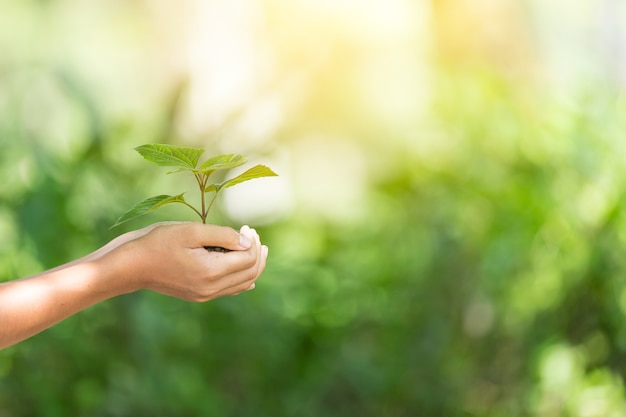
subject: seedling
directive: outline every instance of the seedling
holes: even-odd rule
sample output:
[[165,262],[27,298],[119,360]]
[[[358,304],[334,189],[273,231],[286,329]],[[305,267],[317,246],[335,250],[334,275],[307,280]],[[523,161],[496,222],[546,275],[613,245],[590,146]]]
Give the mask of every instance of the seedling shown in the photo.
[[[209,158],[199,165],[199,160],[204,151],[203,149],[161,144],[146,144],[134,149],[147,160],[160,166],[173,167],[177,169],[167,173],[189,172],[194,177],[199,187],[201,207],[197,208],[186,201],[183,193],[176,195],[160,195],[148,198],[138,203],[117,219],[112,228],[169,204],[178,203],[185,205],[194,211],[200,218],[202,223],[206,223],[208,215],[221,191],[228,188],[252,179],[278,175],[265,165],[256,165],[237,176],[219,183],[209,182],[209,177],[217,171],[228,170],[245,164],[247,160],[244,156],[235,154],[221,155]],[[207,197],[211,193],[212,197],[207,204]]]

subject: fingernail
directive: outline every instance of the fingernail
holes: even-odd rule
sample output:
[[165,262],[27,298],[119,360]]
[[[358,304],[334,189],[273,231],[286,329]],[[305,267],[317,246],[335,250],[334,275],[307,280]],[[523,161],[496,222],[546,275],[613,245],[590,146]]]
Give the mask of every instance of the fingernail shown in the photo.
[[248,290],[253,290],[255,287],[255,283],[252,283],[250,287],[249,286]]
[[268,255],[269,250],[268,246],[264,245],[262,245],[262,255],[265,257],[269,256]]
[[251,247],[253,241],[242,233],[240,233],[239,236],[239,243],[241,247],[247,248]]

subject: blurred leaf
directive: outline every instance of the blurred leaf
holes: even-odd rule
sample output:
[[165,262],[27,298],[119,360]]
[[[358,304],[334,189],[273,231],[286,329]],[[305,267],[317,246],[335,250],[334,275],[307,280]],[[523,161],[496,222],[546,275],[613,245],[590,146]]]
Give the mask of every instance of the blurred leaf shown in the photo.
[[195,169],[196,166],[200,157],[204,151],[203,149],[184,147],[172,145],[160,144],[145,144],[134,149],[147,160],[161,166],[165,166],[180,167],[186,169]]
[[262,165],[256,165],[236,177],[223,182],[219,184],[212,184],[208,186],[205,190],[206,192],[219,191],[223,189],[231,187],[249,180],[257,178],[273,176],[278,176],[269,167]]
[[116,223],[111,228],[115,227],[121,224],[152,211],[153,211],[165,205],[173,203],[186,203],[183,197],[183,193],[175,196],[162,195],[151,197],[138,203],[117,219]]
[[202,164],[200,168],[200,172],[206,175],[210,175],[213,172],[217,170],[224,170],[234,168],[242,165],[248,160],[244,156],[236,154],[228,154],[226,155],[221,155],[213,157],[209,159]]

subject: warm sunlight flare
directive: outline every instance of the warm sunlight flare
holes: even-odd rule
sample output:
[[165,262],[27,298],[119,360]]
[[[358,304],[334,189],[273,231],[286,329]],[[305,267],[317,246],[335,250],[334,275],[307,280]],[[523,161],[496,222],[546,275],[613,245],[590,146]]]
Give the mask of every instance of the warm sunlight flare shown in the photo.
[[[191,305],[150,290],[114,297],[78,313],[28,340],[0,351],[0,416],[325,416],[626,417],[626,94],[626,2],[618,0],[87,0],[0,0],[0,283],[28,276],[84,256],[110,241],[161,221],[207,222],[257,233],[267,250],[253,251],[266,265],[252,292]],[[199,174],[182,150],[185,172],[146,163],[133,149],[154,144],[202,149],[209,155],[245,155],[249,162]],[[225,189],[213,205],[205,198],[217,186],[260,164],[277,173]],[[171,244],[155,238],[160,268],[172,265]],[[7,305],[15,306],[22,294],[12,294]],[[80,271],[72,285],[84,285]],[[214,260],[226,252],[211,251]]]

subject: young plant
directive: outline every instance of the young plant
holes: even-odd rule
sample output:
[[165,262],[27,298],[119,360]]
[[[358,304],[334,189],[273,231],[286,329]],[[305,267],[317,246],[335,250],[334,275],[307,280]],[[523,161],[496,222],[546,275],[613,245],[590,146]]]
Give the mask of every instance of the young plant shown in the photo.
[[[257,165],[235,177],[219,183],[209,182],[209,178],[213,173],[234,168],[243,165],[248,160],[241,155],[232,154],[215,156],[208,159],[199,165],[199,160],[204,151],[203,149],[161,144],[146,144],[134,149],[147,160],[161,166],[172,167],[177,169],[167,173],[188,172],[195,178],[199,190],[201,206],[197,208],[186,201],[183,193],[175,195],[160,195],[148,198],[138,203],[117,219],[112,228],[147,213],[169,204],[178,203],[185,205],[194,211],[200,218],[202,222],[206,223],[208,215],[221,191],[225,189],[252,179],[278,175],[265,165]],[[207,202],[208,194],[212,194],[211,200]]]

